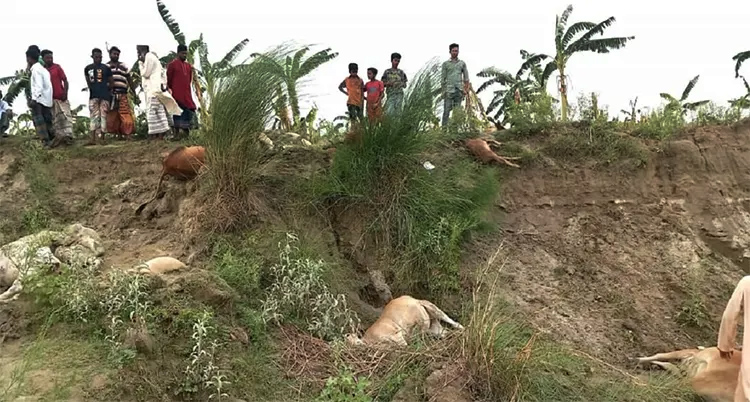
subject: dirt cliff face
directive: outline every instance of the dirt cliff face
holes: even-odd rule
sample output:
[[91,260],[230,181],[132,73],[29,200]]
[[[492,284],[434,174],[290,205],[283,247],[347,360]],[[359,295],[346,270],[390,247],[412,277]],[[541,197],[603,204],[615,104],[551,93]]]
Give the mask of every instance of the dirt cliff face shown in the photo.
[[714,345],[723,309],[737,281],[750,270],[750,124],[735,127],[697,129],[656,147],[646,168],[628,173],[582,166],[556,166],[539,169],[525,169],[509,178],[498,206],[504,213],[501,239],[485,240],[476,249],[491,253],[503,240],[501,286],[506,297],[523,310],[540,330],[581,350],[610,362],[626,364],[635,355],[675,348]]
[[[678,139],[654,146],[645,168],[622,170],[556,162],[503,171],[504,185],[495,211],[500,229],[499,234],[478,236],[465,252],[464,269],[471,273],[502,245],[495,269],[501,271],[501,294],[523,311],[534,326],[551,337],[612,364],[632,368],[631,357],[670,349],[715,344],[721,313],[737,281],[750,269],[750,123],[736,127],[703,128],[681,135]],[[160,169],[160,153],[170,149],[171,145],[134,144],[126,147],[68,155],[54,167],[60,216],[87,224],[103,234],[109,250],[105,263],[124,268],[158,253],[187,258],[197,250],[185,237],[191,228],[193,185],[167,182],[166,193],[144,216],[136,217],[133,209],[152,194]],[[0,152],[0,206],[14,214],[22,213],[23,195],[28,186],[18,162],[20,155],[9,148]],[[362,223],[349,216],[327,237],[340,237],[330,249],[348,261],[342,241],[353,242]],[[313,163],[304,158],[281,162],[272,169],[281,176],[311,174]],[[383,302],[362,298],[377,308]],[[334,230],[318,221],[319,230]],[[378,265],[374,251],[367,255]],[[370,265],[367,257],[359,263]]]

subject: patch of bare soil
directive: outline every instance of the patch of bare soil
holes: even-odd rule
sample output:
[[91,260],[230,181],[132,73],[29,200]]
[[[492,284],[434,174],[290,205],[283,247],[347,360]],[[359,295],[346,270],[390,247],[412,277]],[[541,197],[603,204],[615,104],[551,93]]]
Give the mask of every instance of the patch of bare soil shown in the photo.
[[58,184],[58,198],[64,200],[65,210],[63,214],[96,230],[105,240],[105,266],[127,268],[152,258],[165,255],[184,260],[190,255],[190,246],[184,242],[180,213],[182,201],[188,197],[194,186],[189,183],[172,180],[166,181],[162,188],[161,196],[147,207],[138,217],[135,213],[136,208],[153,195],[161,169],[161,154],[177,146],[169,143],[150,144],[146,143],[127,143],[114,146],[95,148],[91,151],[71,154],[71,159],[58,164],[55,174]]
[[[698,345],[714,346],[722,311],[737,281],[750,270],[750,152],[750,125],[734,128],[698,129],[654,152],[647,168],[633,175],[574,166],[564,166],[545,169],[524,169],[508,179],[497,208],[503,212],[502,237],[477,241],[466,254],[466,268],[475,267],[502,244],[501,268],[503,293],[514,304],[520,307],[539,330],[578,349],[609,362],[630,366],[630,359],[635,355]],[[693,296],[704,302],[707,321],[704,326],[686,324],[677,316]]]

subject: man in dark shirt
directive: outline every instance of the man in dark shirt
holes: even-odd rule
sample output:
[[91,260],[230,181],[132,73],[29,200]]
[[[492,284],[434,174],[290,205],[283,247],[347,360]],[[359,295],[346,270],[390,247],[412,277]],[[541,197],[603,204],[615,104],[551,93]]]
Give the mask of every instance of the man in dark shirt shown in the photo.
[[128,66],[119,61],[120,49],[114,45],[109,51],[110,62],[106,65],[111,69],[113,79],[112,84],[113,99],[107,119],[106,131],[111,134],[115,134],[120,139],[123,135],[128,140],[135,130],[133,115],[128,97],[128,93],[134,90]]
[[102,63],[102,52],[99,48],[94,48],[91,55],[93,63],[85,67],[84,71],[89,91],[90,97],[89,103],[91,139],[89,143],[91,145],[96,144],[100,138],[103,140],[103,130],[106,130],[107,118],[112,94],[113,82],[112,71],[108,66]]

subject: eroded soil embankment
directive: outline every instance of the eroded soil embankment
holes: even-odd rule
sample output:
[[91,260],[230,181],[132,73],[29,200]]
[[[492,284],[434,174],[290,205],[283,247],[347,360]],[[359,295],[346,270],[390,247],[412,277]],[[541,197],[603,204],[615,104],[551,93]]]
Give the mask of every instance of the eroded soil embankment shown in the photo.
[[750,124],[737,127],[701,128],[685,134],[654,151],[647,167],[634,173],[561,165],[539,169],[523,169],[506,183],[498,207],[504,211],[502,239],[483,239],[475,248],[480,259],[495,250],[500,241],[504,241],[502,292],[524,311],[539,329],[586,352],[610,362],[628,365],[631,357],[662,350],[714,344],[721,313],[736,283],[750,268]]

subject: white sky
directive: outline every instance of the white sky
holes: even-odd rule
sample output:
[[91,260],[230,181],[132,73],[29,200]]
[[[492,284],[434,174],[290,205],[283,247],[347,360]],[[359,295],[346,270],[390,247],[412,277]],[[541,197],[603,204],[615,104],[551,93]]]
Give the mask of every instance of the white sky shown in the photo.
[[[288,0],[281,2],[250,2],[223,0],[164,0],[189,41],[202,33],[209,46],[209,58],[215,62],[244,37],[251,40],[240,58],[288,40],[330,48],[341,55],[315,72],[304,89],[303,115],[314,101],[319,107],[319,117],[330,118],[344,114],[346,97],[336,89],[347,73],[347,64],[353,61],[359,63],[361,76],[366,76],[366,67],[374,66],[381,72],[390,66],[389,57],[394,50],[402,53],[401,67],[409,78],[431,58],[447,59],[449,43],[460,43],[460,58],[466,61],[474,89],[483,81],[475,75],[482,69],[493,65],[514,73],[520,65],[519,49],[548,54],[553,53],[555,15],[561,13],[570,1],[536,0],[513,2],[466,0],[442,8],[435,0],[412,0],[393,3],[371,3],[340,0]],[[628,108],[628,100],[639,97],[639,105],[655,107],[660,103],[659,92],[667,92],[679,97],[687,82],[698,73],[701,79],[691,95],[692,100],[711,99],[726,107],[726,99],[745,93],[740,80],[734,78],[732,55],[750,48],[749,34],[750,2],[734,0],[714,0],[709,2],[637,0],[615,2],[580,0],[575,3],[569,23],[584,20],[597,22],[614,15],[618,21],[606,32],[607,36],[637,36],[625,48],[603,55],[591,53],[575,54],[567,66],[571,78],[570,101],[574,102],[580,92],[598,92],[601,105],[609,107],[610,114]],[[122,49],[121,60],[130,65],[135,61],[135,44],[147,43],[161,56],[177,46],[160,17],[154,0],[130,0],[121,4],[83,0],[1,0],[0,11],[3,39],[0,43],[0,76],[10,75],[25,64],[24,50],[31,44],[52,50],[71,81],[71,106],[87,103],[88,94],[79,90],[85,86],[83,69],[90,61],[90,50],[94,47],[105,48],[105,41]],[[21,101],[15,103],[16,111],[25,107]],[[489,100],[488,93],[481,96],[485,106]],[[548,90],[556,91],[553,77]],[[743,72],[750,75],[749,61]]]

